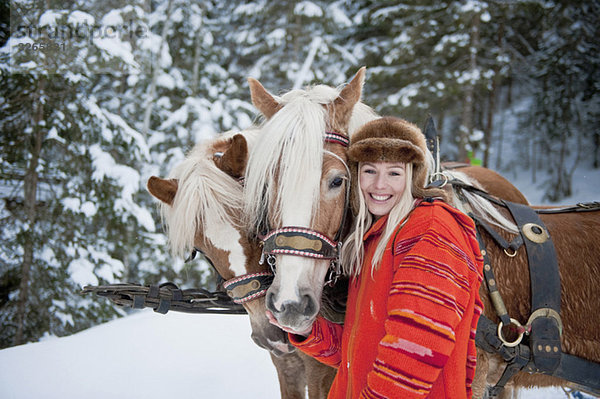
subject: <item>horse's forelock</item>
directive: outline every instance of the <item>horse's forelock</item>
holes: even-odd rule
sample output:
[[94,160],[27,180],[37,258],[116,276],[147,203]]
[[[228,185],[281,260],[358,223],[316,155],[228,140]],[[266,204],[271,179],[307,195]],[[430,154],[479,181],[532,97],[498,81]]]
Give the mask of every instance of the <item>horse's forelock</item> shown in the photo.
[[[245,212],[250,225],[260,229],[266,216],[279,223],[282,216],[286,211],[283,206],[295,207],[300,198],[308,198],[312,205],[311,214],[316,214],[318,207],[325,127],[326,111],[322,104],[330,98],[335,98],[335,89],[326,90],[325,86],[309,91],[295,90],[282,96],[285,106],[263,125],[259,139],[250,155],[247,168],[245,193],[246,205]],[[267,215],[264,211],[268,206]]]
[[224,172],[217,168],[212,160],[214,144],[221,139],[198,144],[182,162],[176,166],[168,177],[178,179],[178,189],[173,204],[169,205],[161,203],[161,213],[172,252],[177,256],[186,256],[193,248],[197,231],[204,228],[206,215],[208,211],[216,219],[235,226],[240,222],[232,218],[232,211],[241,210],[242,189],[238,183]]

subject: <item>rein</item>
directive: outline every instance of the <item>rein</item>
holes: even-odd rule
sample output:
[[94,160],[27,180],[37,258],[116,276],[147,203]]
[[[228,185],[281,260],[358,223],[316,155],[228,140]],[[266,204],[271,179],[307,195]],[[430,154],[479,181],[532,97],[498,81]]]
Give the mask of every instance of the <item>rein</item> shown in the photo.
[[[341,245],[341,239],[346,223],[346,217],[349,209],[350,193],[350,182],[346,181],[346,187],[343,214],[336,235],[332,240],[322,233],[305,227],[288,226],[268,231],[260,237],[263,245],[263,250],[260,263],[263,264],[265,259],[275,274],[276,268],[276,254],[299,256],[317,259],[331,260],[326,285],[333,286],[341,274],[341,268],[339,260]],[[338,144],[348,148],[349,142],[348,137],[334,132],[326,131],[324,137],[324,143]],[[349,168],[342,158],[331,152],[323,150],[327,153],[335,157],[343,163],[350,179],[351,174]]]

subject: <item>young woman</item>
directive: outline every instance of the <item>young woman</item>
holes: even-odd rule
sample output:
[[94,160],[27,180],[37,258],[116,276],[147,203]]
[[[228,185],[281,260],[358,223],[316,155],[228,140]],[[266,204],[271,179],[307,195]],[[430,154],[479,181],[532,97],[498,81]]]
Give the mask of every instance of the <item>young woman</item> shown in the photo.
[[482,277],[482,260],[471,218],[444,203],[444,191],[426,188],[428,171],[426,139],[417,127],[401,119],[386,117],[365,124],[352,138],[348,154],[358,178],[354,180],[353,205],[356,217],[355,228],[343,245],[344,269],[351,277],[345,322],[343,326],[331,323],[319,316],[307,336],[290,334],[290,339],[299,349],[325,363],[337,367],[338,371],[328,398],[470,398],[476,360],[474,336],[482,306],[478,292]]

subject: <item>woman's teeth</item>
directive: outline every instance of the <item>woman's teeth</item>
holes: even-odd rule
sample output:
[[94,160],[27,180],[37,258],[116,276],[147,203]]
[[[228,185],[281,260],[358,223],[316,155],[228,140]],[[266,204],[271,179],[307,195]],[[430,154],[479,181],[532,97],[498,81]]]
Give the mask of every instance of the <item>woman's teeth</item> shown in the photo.
[[379,195],[371,194],[371,197],[377,201],[385,201],[391,197],[391,195]]

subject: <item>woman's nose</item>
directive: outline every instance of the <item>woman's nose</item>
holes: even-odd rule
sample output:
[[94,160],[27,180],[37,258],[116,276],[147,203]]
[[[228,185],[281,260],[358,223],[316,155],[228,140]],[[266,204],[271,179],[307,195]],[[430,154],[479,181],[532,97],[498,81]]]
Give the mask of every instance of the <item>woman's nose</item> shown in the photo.
[[377,175],[375,182],[375,187],[379,189],[381,188],[385,188],[386,184],[386,182],[385,175],[380,173],[380,174]]

